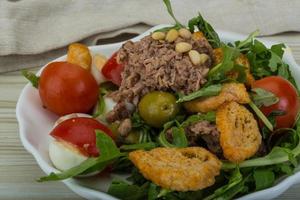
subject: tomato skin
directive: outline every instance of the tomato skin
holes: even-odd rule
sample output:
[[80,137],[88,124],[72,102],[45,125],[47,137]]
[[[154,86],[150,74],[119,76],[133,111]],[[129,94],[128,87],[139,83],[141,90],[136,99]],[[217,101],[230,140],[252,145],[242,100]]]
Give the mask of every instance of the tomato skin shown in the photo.
[[39,82],[39,91],[40,97],[44,106],[51,111],[59,115],[64,115],[72,113],[85,113],[89,112],[96,103],[98,98],[98,86],[96,81],[92,75],[86,70],[77,65],[66,62],[52,62],[45,67],[41,74]]
[[98,156],[99,154],[98,150],[96,146],[96,137],[95,130],[100,130],[108,135],[113,138],[113,134],[109,128],[102,124],[98,121],[92,118],[84,117],[78,117],[76,118],[71,118],[64,121],[59,124],[51,131],[50,135],[59,140],[62,140],[70,143],[78,148],[84,155],[91,156]]
[[125,67],[121,64],[117,62],[117,56],[118,52],[115,52],[109,59],[103,67],[101,72],[105,77],[105,78],[109,80],[115,84],[119,86],[121,85],[122,79],[121,74],[124,68]]
[[285,112],[285,115],[276,116],[276,128],[290,128],[294,126],[299,110],[300,105],[298,96],[297,91],[293,85],[290,82],[283,78],[278,76],[271,76],[255,81],[252,88],[261,88],[271,92],[279,98],[279,102],[267,107],[263,106],[259,109],[267,116],[274,110],[280,110]]

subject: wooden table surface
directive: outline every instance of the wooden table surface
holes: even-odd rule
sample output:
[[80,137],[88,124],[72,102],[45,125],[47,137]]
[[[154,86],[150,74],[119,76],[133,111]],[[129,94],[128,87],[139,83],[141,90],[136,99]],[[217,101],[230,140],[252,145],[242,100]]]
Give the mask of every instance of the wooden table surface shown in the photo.
[[[83,199],[70,190],[61,182],[37,183],[35,180],[39,177],[45,175],[39,167],[31,154],[28,153],[23,147],[20,141],[19,136],[18,123],[15,116],[15,109],[17,100],[22,89],[27,82],[20,74],[20,72],[13,72],[9,73],[0,74],[0,199],[21,199],[25,200],[44,199],[49,199],[53,200],[58,199]],[[266,38],[269,39],[285,43],[291,47],[296,60],[300,65],[300,33],[286,33]],[[277,199],[300,199],[300,185],[294,185]]]

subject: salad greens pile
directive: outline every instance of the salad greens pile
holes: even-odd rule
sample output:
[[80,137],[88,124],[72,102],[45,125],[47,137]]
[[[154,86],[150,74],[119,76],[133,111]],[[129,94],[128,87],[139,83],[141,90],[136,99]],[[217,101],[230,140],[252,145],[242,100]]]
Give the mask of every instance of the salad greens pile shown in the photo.
[[[262,136],[267,147],[266,153],[252,158],[237,164],[227,161],[222,161],[222,170],[220,175],[216,177],[216,181],[214,185],[199,191],[187,192],[181,192],[164,189],[144,178],[128,159],[128,152],[140,149],[150,150],[159,146],[166,147],[187,147],[188,143],[184,128],[196,122],[203,121],[215,122],[216,118],[215,111],[204,114],[187,115],[182,113],[170,121],[164,124],[163,128],[153,128],[146,124],[136,111],[131,118],[133,129],[140,132],[139,142],[135,144],[126,144],[118,147],[111,138],[101,131],[96,131],[97,147],[102,154],[98,157],[89,158],[79,165],[61,173],[52,173],[48,176],[40,178],[39,181],[45,181],[62,180],[82,174],[87,174],[91,172],[104,170],[107,166],[111,166],[113,172],[130,172],[130,176],[125,180],[113,180],[109,188],[108,193],[121,199],[135,200],[144,199],[168,199],[172,200],[185,199],[231,199],[270,187],[285,175],[290,175],[296,172],[300,156],[300,120],[298,119],[294,128],[277,129],[273,132],[275,125],[274,116],[280,115],[280,111],[275,111],[267,117],[260,111],[258,107],[272,105],[278,102],[279,98],[274,94],[263,89],[252,89],[251,94],[252,101],[249,105],[265,125],[262,129]],[[245,40],[227,44],[223,43],[214,29],[200,14],[188,22],[189,31],[193,32],[197,29],[201,31],[213,48],[221,48],[223,52],[223,60],[208,72],[208,81],[204,87],[193,93],[186,95],[178,94],[177,104],[201,97],[217,96],[221,91],[223,83],[235,81],[235,82],[246,83],[246,76],[245,67],[236,63],[235,59],[241,54],[246,55],[250,62],[251,72],[256,80],[273,75],[280,76],[288,80],[297,88],[296,83],[287,64],[282,60],[285,46],[281,44],[274,45],[268,48],[261,42],[254,38],[258,35],[258,31],[253,32]],[[175,22],[174,26],[161,29],[156,31],[166,31],[172,28],[178,29],[184,27],[175,17],[169,0],[163,0],[169,13]],[[108,91],[102,87],[98,108],[95,117],[101,114],[105,108],[104,101],[101,96]],[[238,79],[232,80],[226,75],[230,71],[238,71]],[[168,141],[166,131],[172,129],[172,142]],[[33,83],[38,82],[29,74],[25,74]],[[274,141],[273,139],[279,131],[282,137]]]

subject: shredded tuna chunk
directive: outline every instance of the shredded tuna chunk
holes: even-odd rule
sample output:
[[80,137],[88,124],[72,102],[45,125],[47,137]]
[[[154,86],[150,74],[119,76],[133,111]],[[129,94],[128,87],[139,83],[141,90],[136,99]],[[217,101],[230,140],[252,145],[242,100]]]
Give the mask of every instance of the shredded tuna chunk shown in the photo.
[[[212,63],[213,50],[205,38],[204,39],[195,41],[191,39],[186,40],[180,37],[173,43],[169,43],[165,41],[157,41],[152,39],[151,36],[148,36],[137,42],[127,41],[118,52],[118,61],[124,65],[124,70],[121,75],[122,77],[122,82],[119,90],[109,95],[118,103],[125,101],[131,103],[136,106],[142,96],[151,91],[157,90],[162,91],[180,92],[186,94],[199,90],[203,84],[207,81],[205,78]],[[175,51],[175,44],[183,41],[192,44],[192,47],[200,53],[205,53],[209,55],[209,59],[204,63],[194,67],[187,53],[179,53]],[[120,116],[115,115],[116,121]]]
[[202,139],[206,142],[208,149],[214,153],[221,153],[221,150],[219,138],[219,133],[215,124],[211,124],[210,122],[206,121],[201,121],[191,125],[186,128],[186,135],[188,139],[190,145],[193,146],[197,145],[197,141],[201,138]]

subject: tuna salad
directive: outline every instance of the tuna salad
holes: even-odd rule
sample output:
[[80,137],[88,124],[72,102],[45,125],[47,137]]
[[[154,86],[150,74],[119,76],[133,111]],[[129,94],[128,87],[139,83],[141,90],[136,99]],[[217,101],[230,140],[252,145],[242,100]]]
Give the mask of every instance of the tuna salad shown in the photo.
[[120,199],[131,200],[158,199],[165,200],[206,199],[232,199],[270,187],[297,169],[300,156],[300,145],[299,90],[288,65],[283,58],[285,48],[284,44],[276,44],[269,48],[256,38],[258,31],[252,32],[245,40],[226,42],[222,41],[217,33],[201,14],[189,20],[187,25],[182,24],[175,18],[169,0],[163,0],[169,13],[176,23],[172,26],[155,28],[147,35],[137,41],[127,41],[114,50],[108,60],[104,55],[94,53],[86,46],[76,43],[69,46],[67,61],[51,63],[44,68],[39,78],[29,73],[24,74],[38,89],[44,108],[60,116],[50,133],[53,138],[49,143],[49,157],[55,167],[62,172],[42,177],[39,181],[61,180],[73,177],[87,177],[103,173],[93,178],[101,180],[105,177],[120,177],[108,174],[126,174],[128,179],[112,179],[107,193]]

